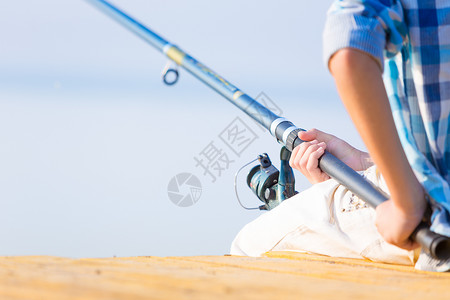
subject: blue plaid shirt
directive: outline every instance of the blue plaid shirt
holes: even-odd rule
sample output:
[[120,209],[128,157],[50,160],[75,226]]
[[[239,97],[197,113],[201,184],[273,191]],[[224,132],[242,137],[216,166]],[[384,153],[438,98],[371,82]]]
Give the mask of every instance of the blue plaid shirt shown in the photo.
[[430,196],[433,209],[432,222],[432,230],[446,236],[450,236],[450,107],[450,0],[335,0],[328,13],[324,34],[324,54],[326,62],[337,50],[348,47],[358,49],[372,56],[384,70],[384,79],[396,126],[408,159],[418,178]]

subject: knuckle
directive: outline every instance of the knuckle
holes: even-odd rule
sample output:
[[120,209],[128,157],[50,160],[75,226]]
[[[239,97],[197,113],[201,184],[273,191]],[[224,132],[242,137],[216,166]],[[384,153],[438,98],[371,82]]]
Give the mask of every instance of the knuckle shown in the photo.
[[317,161],[315,160],[311,160],[308,162],[307,169],[312,172],[317,172],[318,168],[317,167]]
[[295,160],[290,160],[289,165],[293,168],[297,168],[297,164]]
[[318,159],[320,157],[321,153],[319,149],[318,149],[312,153],[311,156],[312,157],[315,159]]
[[302,143],[298,146],[299,148],[299,150],[305,150],[308,146],[309,148],[310,143],[308,142],[304,142]]
[[308,159],[302,159],[300,162],[301,168],[305,170],[308,170]]
[[301,167],[300,162],[300,158],[296,159],[293,163],[295,168],[300,169]]
[[311,173],[315,173],[317,170],[315,167],[311,166],[307,166],[307,170]]

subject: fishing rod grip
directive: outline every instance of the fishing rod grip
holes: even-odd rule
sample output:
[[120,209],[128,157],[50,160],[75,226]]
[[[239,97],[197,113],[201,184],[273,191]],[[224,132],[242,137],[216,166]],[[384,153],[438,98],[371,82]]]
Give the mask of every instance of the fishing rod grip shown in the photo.
[[[388,195],[382,191],[381,191],[370,182],[333,155],[327,151],[326,151],[319,160],[319,166],[321,170],[343,185],[368,204],[374,208],[390,198]],[[450,258],[450,238],[438,234],[431,231],[428,224],[422,220],[410,237],[414,241],[420,244],[424,250],[430,254],[430,255],[439,259],[446,260]],[[299,145],[304,141],[297,139],[293,143],[294,147]]]

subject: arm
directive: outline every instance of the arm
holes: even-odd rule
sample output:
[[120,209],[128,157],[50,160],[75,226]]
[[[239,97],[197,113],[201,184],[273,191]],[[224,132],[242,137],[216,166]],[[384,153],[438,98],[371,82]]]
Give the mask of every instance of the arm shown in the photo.
[[373,160],[383,175],[391,195],[391,199],[377,207],[377,214],[376,223],[378,230],[386,241],[406,249],[412,249],[418,246],[410,241],[409,237],[422,218],[426,207],[426,203],[423,188],[417,180],[408,162],[397,134],[387,96],[382,79],[382,73],[378,64],[371,56],[353,49],[347,48],[338,51],[330,60],[329,64],[330,70],[335,80],[339,94],[366,146]]

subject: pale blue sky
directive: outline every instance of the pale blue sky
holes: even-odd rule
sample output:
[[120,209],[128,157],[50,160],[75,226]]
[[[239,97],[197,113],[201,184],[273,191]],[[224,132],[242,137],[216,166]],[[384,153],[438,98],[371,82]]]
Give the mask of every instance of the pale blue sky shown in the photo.
[[[226,254],[234,236],[242,226],[261,213],[241,210],[234,197],[233,176],[237,169],[260,153],[268,152],[277,163],[279,144],[227,101],[182,70],[177,86],[167,87],[162,84],[160,74],[166,60],[161,54],[81,0],[3,1],[0,5],[0,186],[0,255],[113,256]],[[321,57],[321,34],[326,11],[330,1],[226,1],[171,1],[115,0],[116,4],[253,96],[263,91],[283,109],[284,115],[303,128],[317,127],[348,139],[357,146],[362,145],[337,96]],[[195,165],[194,159],[237,115],[254,129],[259,138],[212,184]],[[199,202],[191,208],[178,208],[167,197],[167,184],[172,177],[181,172],[194,172],[202,181],[203,193]],[[240,178],[242,196],[249,205],[259,205]],[[308,187],[308,183],[298,174],[298,191]]]

